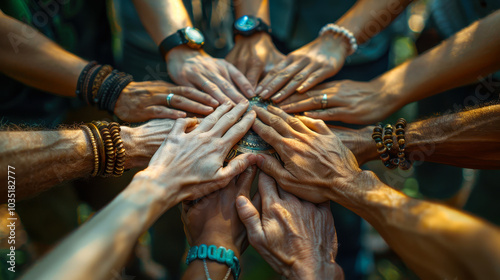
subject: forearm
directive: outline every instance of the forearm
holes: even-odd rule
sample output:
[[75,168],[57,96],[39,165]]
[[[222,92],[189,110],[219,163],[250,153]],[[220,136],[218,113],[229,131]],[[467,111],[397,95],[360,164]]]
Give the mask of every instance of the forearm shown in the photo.
[[[1,166],[6,168],[1,174],[2,179],[7,177],[7,165],[15,167],[16,189],[16,198],[22,198],[43,191],[60,182],[80,177],[83,177],[91,173],[93,166],[93,158],[91,146],[87,144],[86,136],[82,130],[62,130],[58,131],[30,131],[0,132],[0,158]],[[1,187],[0,201],[5,201],[7,191],[6,187]]]
[[500,231],[492,225],[487,222],[443,205],[412,199],[380,182],[373,173],[366,171],[357,182],[358,185],[371,185],[375,187],[352,200],[350,208],[374,226],[394,251],[423,279],[497,279],[500,275],[498,264],[500,260]]
[[173,199],[167,195],[156,193],[148,186],[153,182],[135,177],[131,184],[106,207],[94,217],[66,239],[24,275],[23,279],[109,279],[120,273],[123,266],[138,238],[162,213],[173,206]]
[[[1,179],[7,181],[7,166],[13,166],[15,170],[16,197],[20,199],[42,192],[61,182],[88,176],[92,173],[94,164],[94,156],[91,143],[87,134],[81,129],[71,130],[67,129],[55,131],[8,131],[0,132],[0,165],[6,169],[1,174]],[[160,145],[161,141],[152,141],[150,133],[142,131],[137,131],[131,128],[122,126],[120,134],[126,150],[125,169],[146,166],[153,154]],[[0,203],[7,200],[7,185],[0,189]]]
[[362,44],[381,31],[391,23],[412,1],[410,0],[358,0],[353,7],[346,12],[336,23],[336,24],[344,27],[353,33],[357,40],[358,44]]
[[157,45],[159,45],[163,39],[180,29],[192,25],[191,21],[183,3],[182,0],[133,0],[134,4],[143,24],[150,35]]
[[495,39],[500,37],[500,30],[496,27],[500,26],[500,12],[496,12],[480,21],[477,21],[434,48],[414,59],[405,63],[375,79],[385,85],[385,90],[394,95],[394,101],[401,107],[407,104],[459,86],[471,83],[500,68],[500,40]]
[[5,74],[29,86],[49,92],[61,95],[74,97],[78,78],[81,72],[87,63],[86,61],[66,51],[49,39],[31,27],[19,21],[0,12],[0,37],[6,38],[0,41],[0,71]]
[[406,130],[406,135],[407,143],[406,152],[411,160],[429,161],[468,168],[483,169],[496,169],[500,168],[500,128],[500,105],[493,105],[477,109],[443,116],[409,124]]

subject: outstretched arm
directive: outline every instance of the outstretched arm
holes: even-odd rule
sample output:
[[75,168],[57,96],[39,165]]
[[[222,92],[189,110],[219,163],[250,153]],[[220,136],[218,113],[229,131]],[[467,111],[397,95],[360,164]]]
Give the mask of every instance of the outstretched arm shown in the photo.
[[[81,129],[64,129],[56,131],[6,131],[0,132],[0,165],[6,169],[1,172],[0,177],[6,181],[8,175],[7,166],[13,166],[16,180],[16,196],[18,200],[36,194],[64,181],[90,176],[93,170],[94,158],[92,147],[88,134]],[[169,133],[174,123],[172,120],[154,120],[135,128],[122,126],[120,132],[126,151],[125,168],[144,167]],[[7,186],[3,186],[0,190],[0,201],[5,201],[7,197]]]
[[0,11],[0,35],[3,39],[0,42],[0,72],[29,86],[50,92],[65,96],[76,97],[75,92],[79,75],[88,62],[68,52],[33,28],[5,14]]
[[[500,68],[500,30],[496,27],[500,26],[500,10],[481,20],[476,22],[469,26],[422,55],[399,66],[368,82],[360,82],[347,80],[341,81],[336,81],[318,86],[304,95],[295,95],[283,102],[281,107],[288,113],[293,113],[321,109],[321,100],[324,94],[328,95],[327,110],[307,112],[306,116],[328,120],[335,120],[347,123],[368,124],[385,119],[405,105],[462,85],[484,79],[484,76]],[[487,85],[481,84],[476,88],[476,92],[471,92],[471,97],[481,101],[495,93],[491,88],[495,84]]]
[[[428,161],[451,165],[468,168],[483,169],[500,169],[500,125],[500,104],[496,104],[458,113],[440,116],[408,124],[406,131],[406,151],[411,161]],[[375,144],[371,137],[373,126],[355,130],[337,127],[330,128],[341,139],[344,144],[352,150],[359,163],[362,164],[368,161],[378,159]]]

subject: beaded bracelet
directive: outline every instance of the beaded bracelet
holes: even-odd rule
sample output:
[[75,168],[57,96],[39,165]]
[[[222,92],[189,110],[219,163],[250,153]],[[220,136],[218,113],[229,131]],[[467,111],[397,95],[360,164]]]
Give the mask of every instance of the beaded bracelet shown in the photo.
[[403,170],[408,170],[411,166],[411,162],[405,158],[405,147],[406,141],[404,137],[404,128],[406,127],[407,123],[404,118],[400,118],[396,124],[396,137],[398,146],[398,150],[397,154],[393,148],[394,146],[393,140],[394,136],[394,130],[391,124],[387,124],[382,128],[382,123],[377,123],[374,129],[372,135],[372,139],[376,142],[377,151],[380,156],[380,158],[385,166],[390,169],[393,169],[398,167]]
[[326,32],[332,32],[336,34],[339,34],[345,38],[346,38],[350,45],[350,47],[348,55],[351,55],[357,51],[358,47],[357,41],[353,33],[344,27],[336,25],[336,24],[331,23],[322,27],[319,33],[319,36],[321,36]]
[[116,152],[108,127],[109,125],[110,124],[104,121],[96,121],[94,122],[93,122],[97,127],[102,136],[105,150],[106,160],[105,169],[103,174],[101,174],[102,176],[107,177],[113,174],[116,156]]
[[195,246],[191,247],[187,255],[186,260],[186,265],[188,265],[193,261],[197,259],[203,260],[207,259],[218,262],[222,264],[226,264],[231,270],[233,274],[234,279],[237,280],[239,277],[241,270],[240,264],[238,259],[232,250],[221,247],[217,248],[214,244],[207,247],[204,243],[199,246]]
[[93,83],[91,95],[90,97],[92,103],[96,98],[98,91],[102,84],[105,78],[111,73],[113,69],[112,67],[108,65],[103,65],[105,66],[102,66],[95,78]]
[[118,177],[122,175],[124,171],[125,155],[125,150],[123,142],[121,138],[120,133],[121,129],[118,123],[114,122],[112,122],[108,126],[116,153],[115,166],[114,164],[113,176]]
[[405,135],[405,130],[407,123],[405,119],[403,118],[399,118],[396,124],[396,134],[398,145],[398,151],[399,165],[400,169],[405,170],[409,170],[407,169],[411,168],[412,164],[405,156],[405,148],[406,144]]

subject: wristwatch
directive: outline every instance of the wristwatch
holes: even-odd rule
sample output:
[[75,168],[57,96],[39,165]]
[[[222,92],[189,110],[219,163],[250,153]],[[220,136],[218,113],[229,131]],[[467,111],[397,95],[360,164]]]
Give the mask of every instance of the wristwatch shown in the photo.
[[205,41],[204,37],[200,30],[196,28],[192,27],[185,27],[187,28],[180,29],[173,34],[167,37],[161,42],[159,46],[159,50],[164,57],[170,50],[178,46],[182,45],[186,45],[193,49],[199,49],[203,47]]
[[244,15],[236,20],[234,23],[233,27],[233,31],[234,35],[238,35],[249,36],[257,32],[265,32],[269,34],[271,33],[271,28],[264,22],[259,18],[252,16],[248,15]]

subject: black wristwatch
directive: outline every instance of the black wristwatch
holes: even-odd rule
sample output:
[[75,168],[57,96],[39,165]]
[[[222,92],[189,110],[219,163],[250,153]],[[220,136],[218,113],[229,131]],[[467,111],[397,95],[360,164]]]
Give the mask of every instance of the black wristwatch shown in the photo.
[[173,34],[167,37],[160,43],[159,48],[160,53],[165,57],[168,52],[172,49],[178,46],[182,45],[186,45],[193,49],[199,49],[203,47],[204,43],[204,37],[200,30],[196,28],[192,27],[185,27],[187,28],[180,29]]
[[257,32],[265,32],[269,34],[271,33],[271,28],[264,22],[259,18],[253,16],[245,15],[236,20],[234,23],[233,27],[233,31],[234,35],[238,35],[249,36]]

